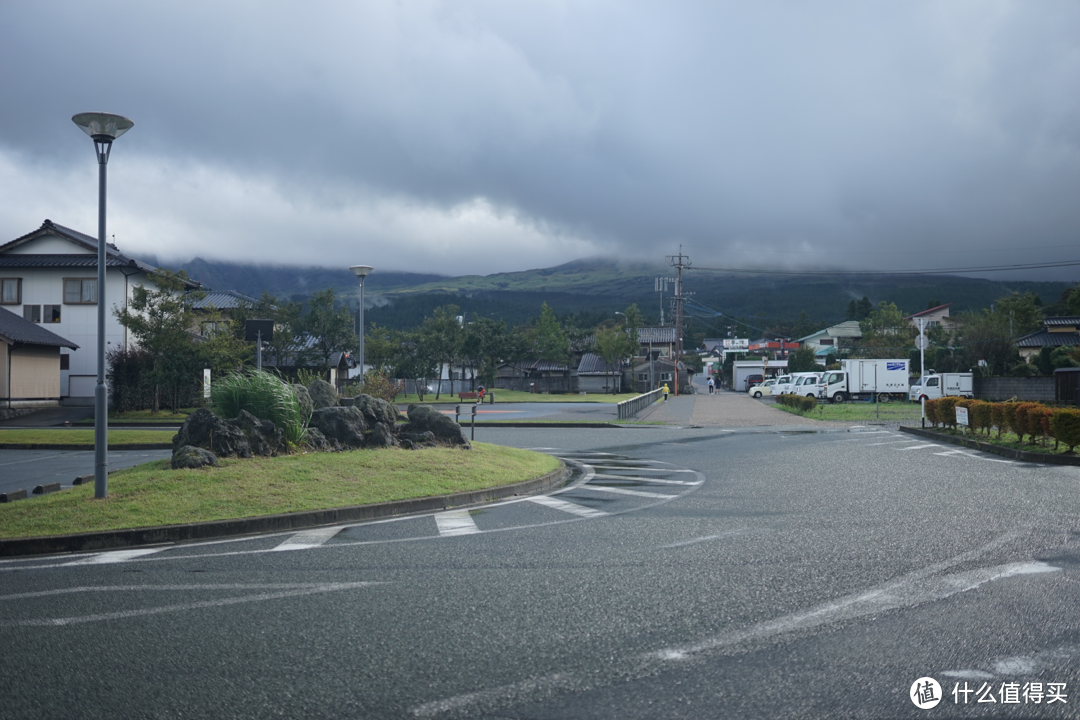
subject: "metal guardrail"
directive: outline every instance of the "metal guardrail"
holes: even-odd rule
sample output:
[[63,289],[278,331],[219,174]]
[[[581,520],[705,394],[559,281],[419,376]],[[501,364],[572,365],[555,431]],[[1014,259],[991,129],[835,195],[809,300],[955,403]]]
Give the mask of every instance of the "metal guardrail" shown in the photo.
[[644,408],[649,406],[658,400],[663,395],[663,389],[661,388],[649,392],[621,402],[617,404],[618,420],[626,420],[633,417]]

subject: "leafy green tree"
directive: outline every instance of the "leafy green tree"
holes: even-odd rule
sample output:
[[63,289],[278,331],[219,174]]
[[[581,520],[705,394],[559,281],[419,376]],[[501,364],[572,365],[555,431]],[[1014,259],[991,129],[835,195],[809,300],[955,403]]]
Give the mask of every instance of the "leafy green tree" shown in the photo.
[[[621,369],[621,361],[633,352],[634,346],[630,342],[626,329],[622,327],[606,327],[597,329],[595,336],[596,354],[605,362],[605,377],[613,376],[616,368]],[[612,394],[616,394],[614,381],[605,383],[611,388]]]
[[[426,347],[431,349],[439,360],[439,365],[450,368],[450,394],[454,394],[453,368],[460,360],[464,343],[464,331],[458,319],[459,308],[455,304],[434,308],[433,315],[425,319],[420,329]],[[440,399],[441,381],[436,394],[436,399]]]
[[1067,297],[1067,308],[1070,315],[1080,315],[1080,285],[1079,285],[1069,293]]
[[465,327],[464,354],[479,367],[478,372],[481,382],[489,388],[494,388],[498,367],[506,352],[508,331],[505,321],[496,321],[491,318],[481,318],[474,315],[474,319]]
[[133,288],[130,301],[126,307],[114,309],[114,314],[131,335],[136,345],[146,353],[152,363],[147,375],[154,386],[152,409],[155,413],[160,411],[162,389],[169,388],[176,394],[180,386],[200,382],[199,359],[193,332],[198,319],[191,305],[205,295],[200,292],[187,292],[186,273],[163,270],[148,276],[154,287],[137,285]]
[[914,346],[914,339],[917,333],[894,303],[882,301],[860,324],[862,338],[859,342],[858,354],[863,357],[872,358],[884,358],[907,357],[910,348]]
[[352,312],[345,306],[335,307],[335,296],[333,288],[315,292],[310,298],[308,312],[301,317],[299,323],[300,328],[311,339],[311,353],[308,361],[324,369],[330,367],[332,356],[338,352],[358,351],[359,339],[355,332]]
[[1042,327],[1043,314],[1042,313],[1041,302],[1036,294],[1030,292],[1022,294],[1015,292],[996,300],[993,312],[1002,315],[1003,322],[1007,320],[1007,325],[1010,329],[1010,334],[1015,338],[1037,331]]
[[[568,360],[570,353],[570,343],[566,332],[559,322],[553,310],[544,302],[541,308],[541,313],[536,325],[536,349],[540,359],[552,363],[565,364]],[[550,392],[550,373],[548,373],[549,387]]]
[[795,339],[799,339],[812,334],[818,330],[818,324],[811,320],[807,312],[804,310],[799,315],[791,332],[791,336]]
[[264,291],[261,297],[253,303],[245,303],[228,312],[230,331],[235,339],[253,349],[253,344],[245,340],[246,332],[246,320],[251,319],[268,319],[274,321],[274,331],[271,339],[264,341],[266,346],[265,354],[269,355],[280,365],[294,364],[300,366],[307,365],[307,359],[302,356],[306,343],[301,321],[303,309],[299,302],[279,300],[269,293]]
[[817,363],[815,351],[813,347],[807,345],[803,345],[791,353],[788,359],[788,363],[787,368],[789,372],[814,372],[820,370],[821,366]]
[[398,344],[389,328],[372,323],[365,333],[364,351],[366,364],[374,370],[382,372],[393,366],[394,359],[398,352]]

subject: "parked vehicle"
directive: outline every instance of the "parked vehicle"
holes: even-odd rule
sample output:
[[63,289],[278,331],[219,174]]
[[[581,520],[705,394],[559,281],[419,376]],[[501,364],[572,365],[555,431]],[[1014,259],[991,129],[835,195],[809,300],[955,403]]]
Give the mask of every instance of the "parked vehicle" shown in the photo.
[[755,399],[760,398],[766,394],[771,394],[771,388],[776,382],[776,378],[771,378],[751,387],[748,391],[748,394]]
[[956,396],[968,398],[973,398],[973,373],[936,373],[931,369],[925,378],[919,378],[910,388],[908,398],[914,402],[919,402],[923,399],[931,400],[947,396]]
[[793,381],[793,377],[790,375],[782,375],[777,378],[775,383],[771,389],[771,395],[777,396],[782,395],[788,392]]
[[847,400],[870,400],[876,398],[882,402],[907,399],[909,386],[908,363],[907,359],[846,359],[841,361],[841,369],[837,371],[826,371],[816,386],[816,394],[819,399],[826,399],[834,403],[841,403]]
[[752,374],[747,377],[745,381],[745,387],[744,389],[748,390],[754,386],[759,384],[763,382],[764,378],[762,374]]
[[806,397],[817,397],[817,385],[820,380],[823,373],[819,372],[801,372],[793,374],[794,381],[788,393]]

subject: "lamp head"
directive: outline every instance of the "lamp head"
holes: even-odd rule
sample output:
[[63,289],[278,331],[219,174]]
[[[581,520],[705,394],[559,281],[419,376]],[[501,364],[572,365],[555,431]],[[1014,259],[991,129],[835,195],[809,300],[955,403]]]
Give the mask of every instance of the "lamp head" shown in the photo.
[[72,118],[73,122],[96,142],[110,143],[133,127],[133,122],[127,118],[116,114],[95,112],[75,114]]
[[363,278],[373,271],[374,268],[372,266],[362,265],[357,265],[355,266],[351,266],[350,269],[358,278]]

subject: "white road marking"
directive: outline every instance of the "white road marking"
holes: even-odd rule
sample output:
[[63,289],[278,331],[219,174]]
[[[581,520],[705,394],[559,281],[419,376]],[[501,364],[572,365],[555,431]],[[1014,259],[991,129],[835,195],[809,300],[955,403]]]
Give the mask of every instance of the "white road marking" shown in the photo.
[[528,498],[528,501],[536,503],[554,509],[584,517],[600,517],[609,515],[606,512],[599,510],[561,500],[550,496],[537,496]]
[[977,670],[958,670],[954,671],[943,671],[938,674],[950,677],[954,677],[966,680],[987,680],[994,677],[992,674]]
[[744,528],[713,535],[696,538],[690,540],[664,545],[659,546],[660,549],[668,549],[682,547],[724,538],[745,534],[751,530]]
[[932,453],[939,456],[961,456],[983,461],[994,462],[1009,464],[1014,464],[1014,461],[1005,459],[993,458],[963,450],[956,449],[948,451]]
[[87,565],[120,563],[135,558],[158,553],[168,548],[165,547],[155,547],[151,548],[140,548],[107,552],[83,557],[71,562],[62,563],[57,566],[61,567]]
[[908,439],[903,440],[885,441],[881,442],[865,444],[869,447],[872,446],[879,446],[893,444],[901,444],[906,443],[921,442]]
[[923,444],[904,448],[899,448],[897,449],[903,451],[910,450],[923,449],[937,447],[942,447],[938,444]]
[[324,544],[344,529],[344,525],[326,528],[317,528],[298,532],[275,547],[270,551],[281,551],[300,550],[318,546]]
[[[129,618],[262,601],[355,589],[384,583],[372,582],[352,582],[348,583],[328,583],[285,585],[248,585],[164,586],[123,586],[114,589],[124,591],[165,590],[204,590],[211,591],[243,589],[288,588],[279,591],[156,607],[80,616],[12,621],[0,621],[0,627],[52,627]],[[68,591],[110,591],[114,588],[75,588]],[[51,594],[59,594],[66,591],[47,591]],[[20,596],[3,596],[1,600]]]
[[619,470],[624,471],[647,472],[670,473],[696,473],[697,471],[689,469],[663,468],[640,467],[628,466],[616,466],[604,465],[599,468],[606,471]]
[[679,496],[673,495],[621,488],[590,485],[585,485],[578,488],[581,489],[618,494],[623,494],[635,496],[657,498],[663,498],[667,499]]
[[473,534],[481,532],[468,510],[456,510],[441,513],[434,515],[440,536],[451,536]]
[[621,475],[597,473],[594,477],[599,478],[621,480],[631,480],[639,482],[677,485],[688,486],[695,486],[700,485],[703,481],[689,481],[669,480],[657,478],[650,478]]

